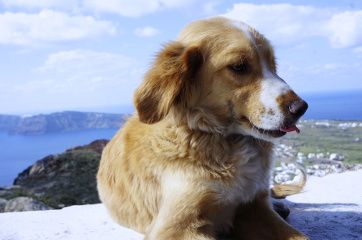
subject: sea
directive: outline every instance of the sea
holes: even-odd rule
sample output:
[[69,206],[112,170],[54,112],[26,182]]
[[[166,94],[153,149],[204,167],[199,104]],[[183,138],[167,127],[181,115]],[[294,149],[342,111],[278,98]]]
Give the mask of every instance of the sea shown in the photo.
[[304,116],[304,119],[312,119],[319,120],[317,119],[340,120],[362,120],[362,91],[360,90],[358,91],[339,92],[329,93],[324,93],[302,94],[301,95],[307,102],[309,104],[309,108]]
[[[76,146],[87,144],[96,139],[110,139],[116,133],[117,129],[103,129],[101,130],[91,130],[72,132],[46,134],[33,136],[13,135],[0,131],[0,186],[7,186],[11,185],[18,174],[36,161],[48,155],[64,152],[67,149]],[[327,93],[309,94],[300,94],[309,103],[309,108],[303,119],[313,119],[318,120],[323,119],[349,121],[357,120],[362,122],[362,91],[352,91],[348,92]]]

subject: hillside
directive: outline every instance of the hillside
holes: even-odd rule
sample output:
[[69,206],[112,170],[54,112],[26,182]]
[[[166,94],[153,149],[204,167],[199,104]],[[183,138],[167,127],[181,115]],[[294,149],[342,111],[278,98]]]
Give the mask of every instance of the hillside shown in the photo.
[[282,182],[291,181],[298,173],[298,169],[304,169],[309,175],[322,177],[332,173],[339,173],[350,170],[362,169],[362,121],[356,121],[310,120],[303,120],[298,125],[301,131],[301,134],[288,134],[276,144],[276,167],[274,170],[274,181],[278,183]]
[[59,112],[48,114],[41,114],[32,116],[24,117],[8,115],[0,115],[0,130],[5,130],[12,134],[25,134],[23,135],[42,134],[56,132],[65,132],[92,129],[119,128],[123,121],[123,115],[119,114],[84,112],[67,111],[63,112]]
[[304,120],[299,123],[302,134],[289,134],[284,138],[282,138],[282,143],[291,146],[295,151],[299,153],[300,158],[304,157],[308,159],[317,158],[318,153],[320,159],[332,159],[334,158],[329,156],[333,153],[337,153],[342,157],[338,160],[348,163],[362,163],[362,121],[344,121],[322,120]]

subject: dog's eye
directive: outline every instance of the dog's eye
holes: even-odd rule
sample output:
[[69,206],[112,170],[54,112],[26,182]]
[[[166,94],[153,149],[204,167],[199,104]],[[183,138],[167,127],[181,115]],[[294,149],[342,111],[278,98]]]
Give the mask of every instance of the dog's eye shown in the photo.
[[250,72],[251,68],[249,64],[247,63],[241,63],[239,64],[231,65],[230,64],[229,69],[236,73],[240,74],[244,74]]

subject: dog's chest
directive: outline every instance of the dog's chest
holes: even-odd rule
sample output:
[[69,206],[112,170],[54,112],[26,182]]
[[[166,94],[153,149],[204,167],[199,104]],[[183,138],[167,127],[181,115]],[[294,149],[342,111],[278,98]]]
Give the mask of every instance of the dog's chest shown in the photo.
[[244,145],[240,148],[237,148],[230,156],[230,160],[233,165],[229,168],[228,175],[211,180],[206,180],[203,186],[207,186],[205,190],[213,193],[214,204],[218,205],[217,209],[219,209],[215,214],[214,220],[220,231],[221,229],[227,229],[231,226],[233,217],[237,208],[240,204],[249,202],[253,200],[258,192],[263,191],[267,191],[269,187],[271,155],[267,154],[262,154],[259,149],[249,145]]
[[227,204],[235,204],[237,205],[244,202],[248,202],[252,200],[258,192],[267,190],[269,187],[270,171],[270,167],[272,159],[270,154],[262,154],[260,149],[249,144],[245,144],[240,148],[236,148],[230,155],[230,159],[232,163],[230,175],[222,179],[214,180],[210,186],[217,196],[220,202],[223,202]]

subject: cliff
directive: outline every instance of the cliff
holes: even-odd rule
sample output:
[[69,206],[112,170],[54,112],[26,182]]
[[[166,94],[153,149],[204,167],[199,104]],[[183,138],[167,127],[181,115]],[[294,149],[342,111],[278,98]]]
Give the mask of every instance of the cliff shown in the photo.
[[53,208],[61,208],[66,206],[83,204],[98,203],[99,201],[96,188],[96,175],[102,150],[109,140],[97,140],[87,145],[73,148],[67,150],[63,153],[55,155],[50,155],[38,161],[20,173],[14,181],[15,186],[8,189],[0,189],[0,198],[6,199],[7,201],[20,196],[24,196],[33,198]]

